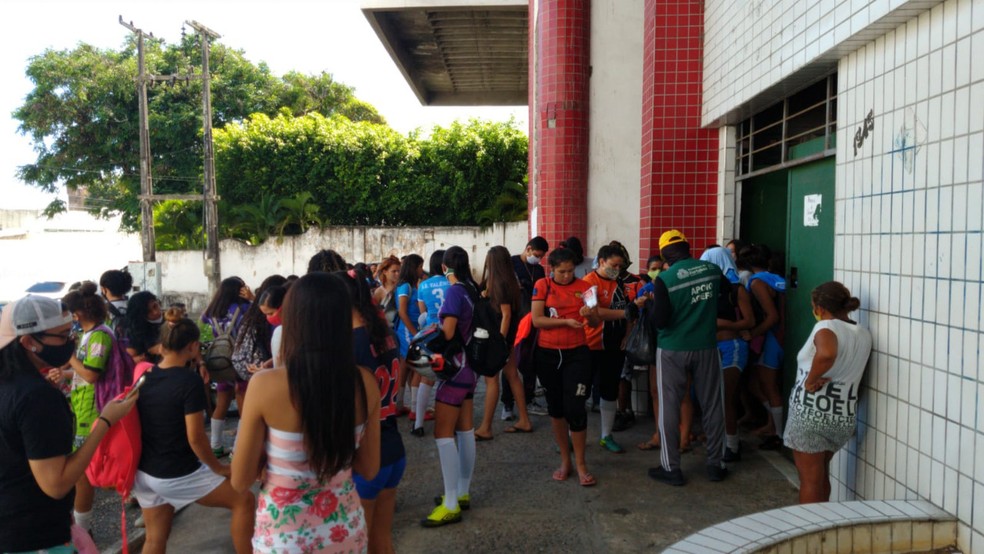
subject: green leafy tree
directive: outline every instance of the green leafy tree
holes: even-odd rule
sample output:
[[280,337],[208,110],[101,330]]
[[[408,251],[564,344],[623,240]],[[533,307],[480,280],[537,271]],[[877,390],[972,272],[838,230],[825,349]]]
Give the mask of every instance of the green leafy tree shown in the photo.
[[157,247],[161,250],[193,250],[205,248],[205,236],[204,232],[202,202],[174,201],[164,201],[154,206],[154,226]]
[[[47,50],[30,59],[25,73],[35,86],[12,116],[19,121],[19,131],[29,137],[37,154],[36,162],[19,168],[18,177],[27,183],[52,192],[61,182],[71,189],[86,187],[92,200],[91,211],[104,215],[123,213],[123,228],[133,230],[139,226],[139,154],[135,40],[129,36],[120,49],[100,49],[83,43],[70,50]],[[352,88],[334,81],[329,73],[309,77],[294,72],[277,79],[264,63],[254,64],[245,58],[243,52],[213,42],[210,63],[212,82],[213,125],[218,128],[256,113],[273,115],[284,109],[299,113],[343,114],[353,118],[382,121],[375,109],[355,99]],[[201,79],[178,79],[169,83],[157,83],[148,90],[150,140],[155,194],[201,192],[202,158]],[[145,59],[148,73],[159,75],[200,75],[201,50],[196,36],[192,35],[172,45],[157,39],[145,39]],[[65,208],[60,203],[53,203],[47,211],[52,214]]]
[[512,182],[505,184],[500,194],[489,208],[483,210],[478,213],[478,225],[487,226],[497,222],[524,221],[528,216],[528,186],[524,183]]

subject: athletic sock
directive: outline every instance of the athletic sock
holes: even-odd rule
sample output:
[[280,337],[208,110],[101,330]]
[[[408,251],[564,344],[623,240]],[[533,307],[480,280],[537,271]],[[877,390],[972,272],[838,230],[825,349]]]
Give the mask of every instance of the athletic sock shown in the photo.
[[414,424],[414,429],[423,427],[430,393],[431,386],[422,382],[416,389],[415,409],[416,417]]
[[601,440],[610,435],[611,435],[615,417],[617,402],[601,399],[599,404],[600,408],[601,422],[600,426]]
[[770,407],[769,410],[772,416],[774,423],[775,430],[775,434],[782,438],[783,434],[783,409],[781,405],[776,407]]
[[210,441],[212,449],[219,449],[222,445],[222,432],[223,434],[225,419],[217,419],[213,417],[211,420],[211,434]]
[[92,525],[92,519],[93,515],[91,510],[87,512],[82,512],[74,511],[74,518],[76,524],[87,532],[91,529]]
[[458,443],[459,475],[458,479],[457,492],[459,496],[469,494],[470,484],[474,468],[476,456],[476,445],[474,429],[466,431],[456,431]]
[[411,406],[416,406],[417,399],[418,395],[418,387],[414,386],[410,386],[410,398]]
[[739,435],[726,435],[726,445],[732,452],[737,453],[740,447]]
[[458,509],[457,496],[458,498],[457,487],[460,473],[459,466],[459,455],[453,438],[439,438],[435,440],[438,450],[445,492],[444,499],[444,507],[450,510],[454,510]]

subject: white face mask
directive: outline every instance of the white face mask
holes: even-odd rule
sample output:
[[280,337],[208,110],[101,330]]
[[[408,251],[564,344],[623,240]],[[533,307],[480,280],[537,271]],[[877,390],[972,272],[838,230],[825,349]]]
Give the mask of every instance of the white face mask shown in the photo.
[[163,324],[163,315],[155,319],[148,319],[147,321],[152,324]]
[[541,260],[541,258],[531,255],[527,256],[526,260],[528,264],[533,265],[539,265]]

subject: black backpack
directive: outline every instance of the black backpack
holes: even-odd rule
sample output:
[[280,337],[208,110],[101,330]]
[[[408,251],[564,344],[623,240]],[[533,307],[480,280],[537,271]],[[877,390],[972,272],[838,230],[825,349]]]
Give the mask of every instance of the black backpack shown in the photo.
[[463,284],[467,290],[473,306],[472,335],[466,344],[465,351],[469,364],[477,374],[487,377],[493,377],[503,368],[508,360],[510,350],[506,340],[500,331],[501,316],[492,305],[488,298],[484,297],[470,284]]

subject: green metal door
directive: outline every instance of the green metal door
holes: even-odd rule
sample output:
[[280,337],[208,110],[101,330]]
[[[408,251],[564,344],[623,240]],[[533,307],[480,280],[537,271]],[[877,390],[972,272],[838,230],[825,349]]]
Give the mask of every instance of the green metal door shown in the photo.
[[819,161],[791,168],[788,172],[788,211],[786,271],[787,283],[786,311],[785,360],[783,385],[786,398],[796,376],[796,355],[809,335],[815,322],[811,306],[811,292],[816,286],[833,279],[834,254],[835,158],[830,157]]
[[786,171],[779,170],[742,181],[740,226],[742,239],[749,243],[767,245],[772,251],[779,252],[786,247],[787,217],[787,194],[788,180]]

